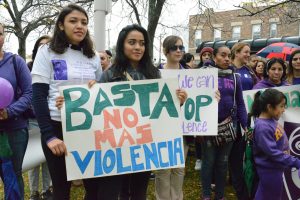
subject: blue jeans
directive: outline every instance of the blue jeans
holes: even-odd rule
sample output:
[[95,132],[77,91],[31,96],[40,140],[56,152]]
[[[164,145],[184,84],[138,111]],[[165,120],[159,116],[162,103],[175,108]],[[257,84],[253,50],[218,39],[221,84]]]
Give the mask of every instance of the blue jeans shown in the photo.
[[36,167],[32,169],[31,168],[28,172],[29,186],[31,195],[32,195],[36,192],[39,192],[39,178],[40,170],[41,168],[42,180],[42,192],[46,192],[49,188],[51,184],[51,179],[49,171],[47,162],[43,162],[45,163],[42,163]]
[[215,185],[216,183],[215,195],[216,199],[220,199],[224,197],[224,191],[227,173],[228,161],[229,154],[231,149],[232,145],[233,142],[227,143],[221,146],[217,146],[213,145],[211,141],[207,139],[205,141],[201,143],[202,153],[202,163],[201,176],[203,191],[203,197],[206,198],[210,198],[211,194],[211,184],[213,173],[215,176]]
[[21,198],[24,199],[24,186],[22,174],[22,166],[28,142],[28,138],[29,136],[27,127],[23,129],[20,129],[12,131],[6,131],[4,132],[8,135],[8,139],[11,149],[13,153],[12,159],[14,170],[18,179],[18,183],[20,188]]

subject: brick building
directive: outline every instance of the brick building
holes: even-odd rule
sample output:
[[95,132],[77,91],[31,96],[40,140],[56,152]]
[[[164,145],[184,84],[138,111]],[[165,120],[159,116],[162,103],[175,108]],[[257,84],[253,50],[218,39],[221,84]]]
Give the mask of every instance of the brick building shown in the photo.
[[191,15],[189,19],[189,52],[195,54],[196,60],[200,59],[196,53],[197,48],[202,42],[209,41],[221,41],[233,40],[238,41],[244,39],[275,38],[279,38],[287,36],[299,36],[300,27],[300,23],[297,21],[292,22],[288,21],[284,16],[280,14],[280,10],[273,10],[259,15],[250,17],[248,16],[238,17],[245,14],[245,10],[241,9],[233,10],[218,12],[213,12],[210,10],[206,10],[203,14],[195,15]]

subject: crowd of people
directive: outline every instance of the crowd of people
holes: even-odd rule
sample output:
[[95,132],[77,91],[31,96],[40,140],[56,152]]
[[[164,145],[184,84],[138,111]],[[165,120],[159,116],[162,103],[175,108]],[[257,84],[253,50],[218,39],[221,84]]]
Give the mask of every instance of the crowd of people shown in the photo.
[[[300,84],[300,50],[295,50],[287,63],[280,58],[266,59],[250,54],[251,50],[249,44],[238,42],[232,48],[221,46],[215,48],[205,47],[200,52],[200,62],[196,66],[194,54],[186,53],[182,38],[171,34],[163,40],[163,51],[167,62],[154,66],[151,59],[149,45],[150,41],[146,29],[136,24],[126,26],[120,31],[116,45],[116,53],[113,59],[110,51],[104,50],[96,53],[88,28],[89,19],[85,10],[78,5],[70,4],[63,8],[57,18],[52,36],[42,36],[36,41],[32,55],[32,61],[27,64],[20,56],[4,51],[3,46],[5,34],[5,26],[0,23],[0,77],[9,81],[14,89],[14,100],[6,107],[0,109],[0,136],[7,136],[7,141],[0,137],[1,144],[5,143],[12,152],[9,158],[12,162],[13,171],[17,180],[17,186],[13,191],[5,190],[5,199],[24,199],[24,185],[22,175],[22,165],[28,142],[28,131],[33,125],[40,128],[42,148],[47,162],[29,171],[30,195],[32,199],[47,199],[64,200],[70,198],[71,181],[67,181],[65,158],[67,151],[63,138],[60,108],[64,99],[59,96],[58,86],[69,84],[88,84],[90,88],[96,83],[118,82],[161,78],[159,70],[168,69],[189,70],[214,67],[219,69],[218,80],[218,122],[220,126],[227,122],[233,124],[235,137],[223,142],[217,136],[209,137],[183,136],[185,158],[190,145],[195,144],[196,160],[195,170],[200,170],[200,180],[202,187],[201,199],[208,200],[212,199],[212,185],[215,185],[214,198],[218,200],[226,199],[224,192],[228,171],[238,200],[257,199],[280,199],[283,191],[282,176],[284,169],[291,167],[300,168],[300,160],[288,154],[287,136],[278,121],[283,112],[287,103],[284,94],[275,89],[268,89],[263,92],[256,92],[251,113],[255,121],[254,132],[249,132],[248,116],[243,98],[243,91]],[[88,179],[83,179],[86,200],[118,200],[145,200],[151,171]],[[157,200],[184,200],[183,189],[185,172],[184,168],[154,170],[155,180],[155,195]],[[253,154],[259,180],[252,191],[248,191],[244,178],[243,169],[246,140],[253,140]],[[188,97],[184,89],[177,89],[176,94],[182,106]],[[42,190],[40,195],[38,187],[40,168],[42,172]],[[3,170],[3,160],[0,147],[1,178],[5,180]],[[32,116],[24,115],[30,111]],[[4,186],[10,183],[4,182]]]

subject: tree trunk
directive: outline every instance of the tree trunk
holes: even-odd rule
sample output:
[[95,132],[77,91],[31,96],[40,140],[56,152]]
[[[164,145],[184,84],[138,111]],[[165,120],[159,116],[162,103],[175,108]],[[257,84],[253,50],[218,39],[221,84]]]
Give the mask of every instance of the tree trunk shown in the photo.
[[152,59],[153,57],[153,43],[157,26],[161,13],[163,6],[166,0],[149,0],[149,4],[148,19],[148,29],[147,27],[150,42],[149,45],[149,52]]
[[26,38],[24,38],[18,37],[19,46],[18,53],[21,57],[23,57],[26,62]]

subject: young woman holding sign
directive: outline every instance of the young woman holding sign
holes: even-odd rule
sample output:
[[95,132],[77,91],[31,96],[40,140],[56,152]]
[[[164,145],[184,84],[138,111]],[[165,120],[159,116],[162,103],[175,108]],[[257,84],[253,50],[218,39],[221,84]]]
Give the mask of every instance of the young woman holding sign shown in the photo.
[[[156,67],[152,63],[149,52],[149,40],[147,32],[143,27],[133,24],[134,25],[129,25],[123,28],[119,34],[117,42],[115,59],[111,67],[102,74],[100,81],[101,83],[112,82],[116,82],[134,80],[155,79],[160,78],[160,73]],[[98,199],[105,200],[131,199],[134,200],[146,200],[146,194],[150,172],[150,171],[146,172],[142,172],[130,174],[102,177],[97,179],[98,181]],[[187,94],[184,90],[178,89],[176,92],[182,106],[187,97]],[[56,105],[59,109],[62,105],[64,100],[63,97],[58,97],[56,101]]]
[[[45,156],[48,163],[49,170],[53,186],[53,199],[69,199],[71,183],[67,181],[66,173],[65,156],[67,152],[62,135],[62,126],[60,113],[55,104],[56,98],[59,94],[58,87],[65,84],[77,84],[88,83],[89,80],[99,80],[101,73],[100,61],[93,48],[92,42],[90,38],[87,25],[89,21],[87,13],[83,8],[73,4],[70,4],[62,9],[57,19],[55,26],[54,33],[49,45],[47,44],[41,47],[38,52],[34,62],[32,72],[33,104],[36,116],[41,132],[42,145]],[[97,199],[97,184],[96,179],[85,179],[84,184],[86,191],[85,199]]]
[[[174,199],[183,200],[183,192],[182,190],[185,172],[185,168],[174,168],[170,169],[157,170],[155,173],[155,194],[157,200],[163,200]],[[185,49],[183,45],[183,41],[179,36],[172,35],[165,38],[163,42],[163,47],[164,53],[167,59],[167,63],[159,65],[159,69],[184,69],[184,67],[179,63],[184,54]],[[184,138],[184,144],[185,158],[186,158],[188,147],[185,141],[186,138]]]
[[[110,82],[127,81],[130,79],[136,80],[153,79],[160,78],[160,74],[156,67],[152,63],[149,52],[149,40],[147,32],[143,27],[133,24],[123,28],[119,34],[116,49],[116,56],[113,65],[106,71],[105,71],[101,77],[100,82]],[[99,181],[99,193],[102,199],[113,200],[117,200],[120,189],[121,189],[120,196],[119,194],[121,200],[125,199],[138,200],[146,200],[146,194],[150,172],[151,171],[144,172],[122,175],[100,178],[106,181]],[[187,93],[183,90],[179,89],[176,92],[181,104],[183,104],[187,97]]]
[[[213,50],[213,58],[216,67],[223,71],[221,72],[218,78],[218,85],[221,95],[221,99],[219,102],[218,118],[219,126],[227,121],[234,123],[237,119],[241,124],[245,131],[246,130],[247,120],[247,115],[242,93],[241,81],[238,75],[233,75],[233,68],[229,66],[231,54],[230,49],[226,46],[220,46]],[[216,185],[215,192],[215,199],[224,199],[224,191],[227,173],[227,167],[228,159],[234,140],[234,138],[225,141],[223,140],[216,141],[217,135],[212,137],[205,137],[204,141],[201,143],[202,151],[202,161],[201,178],[203,190],[203,199],[208,200],[211,198],[211,183],[213,175],[215,176],[214,180]],[[236,105],[236,109],[234,109],[234,105]],[[234,110],[236,114],[232,114]],[[218,135],[222,132],[218,131]]]

